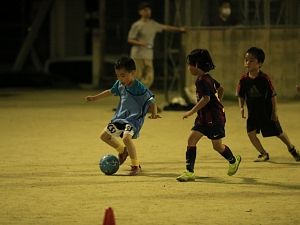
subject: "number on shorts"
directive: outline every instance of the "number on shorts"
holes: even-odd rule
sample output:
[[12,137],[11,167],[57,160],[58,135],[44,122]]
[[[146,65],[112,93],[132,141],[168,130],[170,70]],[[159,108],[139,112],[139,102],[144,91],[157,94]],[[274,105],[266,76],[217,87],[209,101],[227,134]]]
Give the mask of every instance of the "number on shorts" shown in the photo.
[[111,124],[108,124],[107,128],[111,133],[115,133],[116,131],[116,130],[113,124],[109,123]]
[[131,128],[133,127],[128,124],[126,124],[125,131],[130,132],[131,132],[133,128]]

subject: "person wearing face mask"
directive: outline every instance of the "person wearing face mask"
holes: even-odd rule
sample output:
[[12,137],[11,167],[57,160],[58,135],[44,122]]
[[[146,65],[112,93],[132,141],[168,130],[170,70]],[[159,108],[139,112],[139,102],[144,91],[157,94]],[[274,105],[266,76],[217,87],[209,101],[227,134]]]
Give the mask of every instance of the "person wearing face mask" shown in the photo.
[[210,21],[210,26],[234,26],[242,24],[231,14],[231,6],[229,1],[222,1],[219,8],[219,14]]

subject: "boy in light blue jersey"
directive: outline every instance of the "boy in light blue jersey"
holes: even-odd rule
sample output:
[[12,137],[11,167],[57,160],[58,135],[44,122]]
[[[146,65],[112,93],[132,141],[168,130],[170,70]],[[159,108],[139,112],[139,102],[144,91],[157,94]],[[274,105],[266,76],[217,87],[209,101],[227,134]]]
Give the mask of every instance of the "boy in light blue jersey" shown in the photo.
[[[120,97],[120,101],[113,117],[110,122],[101,133],[100,138],[109,145],[114,148],[119,152],[119,156],[120,166],[124,163],[128,155],[131,157],[131,172],[127,175],[138,175],[141,171],[141,167],[137,159],[136,148],[132,141],[132,139],[138,138],[147,113],[149,110],[151,114],[148,118],[153,119],[162,118],[157,113],[157,107],[154,101],[154,94],[149,90],[140,82],[133,77],[136,71],[134,60],[126,56],[122,56],[117,62],[115,66],[115,71],[118,79],[111,89],[102,92],[96,95],[86,97],[86,101],[93,101],[113,95]],[[115,137],[121,137],[125,146],[119,143]]]

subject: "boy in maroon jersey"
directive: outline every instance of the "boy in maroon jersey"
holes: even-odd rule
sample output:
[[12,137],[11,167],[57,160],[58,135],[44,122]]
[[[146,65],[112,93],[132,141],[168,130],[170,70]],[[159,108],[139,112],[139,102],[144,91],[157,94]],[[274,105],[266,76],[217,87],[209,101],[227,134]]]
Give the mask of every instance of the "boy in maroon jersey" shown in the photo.
[[263,137],[269,137],[276,136],[287,146],[289,153],[293,156],[296,161],[300,161],[300,156],[299,152],[291,142],[288,136],[282,129],[278,119],[277,108],[277,101],[276,96],[277,94],[271,81],[269,76],[260,70],[265,58],[263,50],[256,47],[252,47],[246,51],[244,59],[244,66],[249,71],[241,76],[237,90],[238,101],[242,118],[246,118],[244,114],[244,103],[246,99],[247,109],[248,107],[247,130],[248,136],[251,142],[260,154],[253,162],[261,162],[269,160],[269,155],[263,147],[260,141],[257,137],[257,134],[261,131]]
[[238,155],[234,156],[230,148],[222,143],[222,138],[225,137],[225,120],[226,122],[224,108],[220,101],[222,100],[224,93],[223,87],[207,73],[215,68],[215,67],[208,51],[204,49],[194,49],[187,57],[187,61],[189,72],[193,75],[198,77],[195,83],[196,87],[197,103],[191,110],[183,114],[183,119],[187,118],[197,112],[197,115],[195,121],[188,139],[188,144],[186,152],[186,171],[176,179],[181,182],[191,181],[195,181],[194,166],[196,158],[196,146],[198,142],[204,135],[212,141],[213,148],[221,154],[225,159],[229,161],[229,168],[227,174],[232,177],[237,171],[242,158]]

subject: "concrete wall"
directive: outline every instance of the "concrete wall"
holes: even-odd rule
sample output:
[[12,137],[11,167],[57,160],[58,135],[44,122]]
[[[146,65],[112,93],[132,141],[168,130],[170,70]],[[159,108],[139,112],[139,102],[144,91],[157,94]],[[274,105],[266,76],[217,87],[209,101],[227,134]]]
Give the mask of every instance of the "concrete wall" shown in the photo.
[[297,83],[300,84],[300,28],[257,28],[236,27],[224,29],[212,29],[190,30],[182,36],[182,54],[181,74],[186,75],[183,81],[185,86],[194,85],[195,77],[188,72],[185,62],[186,55],[195,48],[204,48],[208,49],[217,68],[210,74],[223,85],[225,89],[225,96],[230,97],[234,97],[240,76],[246,71],[243,65],[244,52],[251,47],[255,46],[263,49],[266,55],[265,61],[261,69],[270,76],[277,91],[278,97],[282,99],[287,98],[294,98],[297,94],[294,88]]
[[51,11],[50,28],[50,58],[74,57],[83,56],[85,55],[85,0],[56,0],[53,6]]

